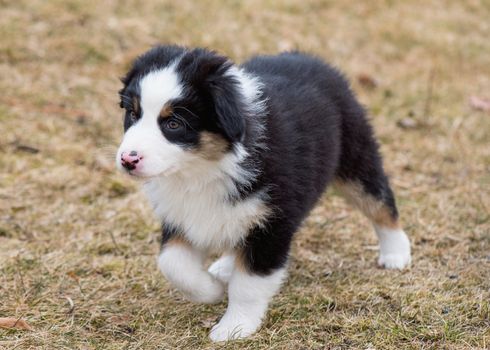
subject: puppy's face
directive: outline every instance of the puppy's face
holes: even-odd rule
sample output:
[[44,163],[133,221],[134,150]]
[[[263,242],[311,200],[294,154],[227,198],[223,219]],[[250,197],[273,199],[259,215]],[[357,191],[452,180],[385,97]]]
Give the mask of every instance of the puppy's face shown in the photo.
[[209,165],[220,160],[228,153],[233,151],[233,145],[240,142],[244,132],[244,112],[238,82],[229,71],[231,64],[227,59],[212,52],[200,49],[189,51],[179,47],[156,47],[136,60],[132,68],[123,80],[124,88],[120,91],[121,107],[125,109],[124,127],[125,131],[124,137],[117,153],[116,161],[119,169],[135,176],[145,177],[166,176],[194,168],[204,163]]

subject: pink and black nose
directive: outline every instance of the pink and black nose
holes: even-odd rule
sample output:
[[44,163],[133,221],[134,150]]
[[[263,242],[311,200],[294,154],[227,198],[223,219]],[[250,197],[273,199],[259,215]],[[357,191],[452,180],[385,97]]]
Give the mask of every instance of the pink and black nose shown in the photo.
[[135,169],[137,165],[143,157],[139,155],[136,151],[132,151],[130,152],[123,152],[121,155],[121,164],[126,170],[130,171]]

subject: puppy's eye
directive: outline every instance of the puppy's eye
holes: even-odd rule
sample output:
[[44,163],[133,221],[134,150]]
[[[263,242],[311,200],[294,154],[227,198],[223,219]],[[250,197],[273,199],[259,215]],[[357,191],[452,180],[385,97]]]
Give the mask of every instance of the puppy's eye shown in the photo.
[[172,130],[176,130],[182,127],[182,123],[174,119],[170,119],[172,120],[167,121],[166,126],[166,128]]

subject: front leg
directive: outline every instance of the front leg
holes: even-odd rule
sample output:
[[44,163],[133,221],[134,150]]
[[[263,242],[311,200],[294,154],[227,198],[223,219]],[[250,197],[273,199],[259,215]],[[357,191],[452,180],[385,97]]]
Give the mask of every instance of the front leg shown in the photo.
[[255,333],[260,326],[266,313],[269,302],[279,289],[282,282],[286,275],[286,269],[282,268],[267,276],[262,276],[246,271],[235,269],[230,281],[228,290],[229,296],[229,305],[224,315],[219,322],[211,330],[210,337],[214,342],[243,338]]
[[223,317],[211,330],[210,337],[212,341],[223,341],[247,337],[257,331],[261,324],[266,313],[268,305],[274,295],[279,291],[280,287],[286,276],[286,265],[289,248],[290,235],[284,232],[280,235],[265,228],[257,228],[248,238],[244,246],[236,253],[234,267],[229,281],[228,292],[229,302],[228,307]]
[[224,293],[224,285],[215,278],[204,269],[204,254],[200,251],[194,248],[187,242],[180,238],[176,237],[168,240],[164,243],[158,260],[158,265],[160,270],[173,286],[180,290],[191,301],[203,303],[216,303],[222,300]]

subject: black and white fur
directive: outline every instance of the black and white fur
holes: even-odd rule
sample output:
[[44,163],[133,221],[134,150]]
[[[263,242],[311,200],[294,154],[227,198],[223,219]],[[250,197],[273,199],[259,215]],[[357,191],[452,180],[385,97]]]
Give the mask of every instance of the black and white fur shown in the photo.
[[[351,203],[360,209],[372,222],[380,242],[379,264],[388,268],[402,269],[410,263],[410,242],[400,226],[394,197],[383,169],[377,143],[364,112],[341,74],[318,58],[296,52],[283,53],[275,56],[256,56],[239,66],[213,51],[175,46],[158,46],[139,57],[123,80],[124,88],[120,91],[121,107],[125,108],[125,134],[117,155],[119,169],[144,179],[143,187],[163,228],[162,250],[157,263],[165,277],[188,298],[196,302],[215,303],[221,301],[227,288],[229,302],[227,311],[209,334],[214,342],[249,336],[259,328],[271,299],[285,279],[289,251],[292,237],[329,184],[336,185]],[[207,256],[215,251],[224,254],[206,270],[204,264]]]

